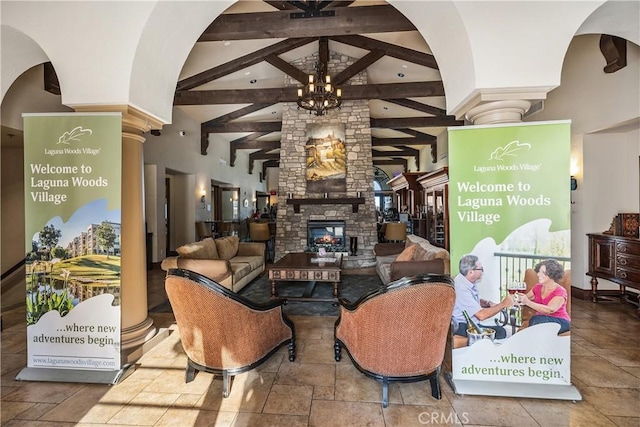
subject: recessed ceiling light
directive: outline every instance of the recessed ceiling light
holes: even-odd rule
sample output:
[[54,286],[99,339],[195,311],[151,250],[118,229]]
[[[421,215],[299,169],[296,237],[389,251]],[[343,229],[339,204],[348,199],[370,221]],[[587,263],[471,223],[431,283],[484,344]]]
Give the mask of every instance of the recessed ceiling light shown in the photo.
[[386,106],[383,107],[384,110],[388,110],[389,108]]
[[251,74],[251,72],[249,71],[247,71],[243,74],[247,76]]
[[408,65],[404,64],[403,63],[402,68],[406,68],[404,69],[408,68]]
[[396,75],[401,78],[405,77],[405,74],[401,72],[400,72]]
[[224,41],[223,44],[224,46],[228,46],[232,43],[229,41]]
[[277,113],[276,111],[272,111],[271,114],[273,115]]
[[252,84],[254,84],[258,81],[255,79],[254,79],[250,80],[251,85]]

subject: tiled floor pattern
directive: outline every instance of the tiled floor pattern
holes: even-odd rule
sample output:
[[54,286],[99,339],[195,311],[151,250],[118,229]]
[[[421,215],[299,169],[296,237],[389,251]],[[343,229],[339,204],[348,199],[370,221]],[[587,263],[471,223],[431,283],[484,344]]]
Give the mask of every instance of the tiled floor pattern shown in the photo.
[[[172,332],[169,337],[144,355],[134,373],[116,386],[58,383],[18,382],[13,378],[26,364],[24,308],[3,313],[1,376],[1,422],[7,426],[332,426],[403,426],[446,425],[485,426],[640,426],[640,321],[631,306],[617,303],[597,304],[573,299],[572,359],[571,364],[573,382],[584,397],[580,402],[456,395],[442,379],[443,398],[439,401],[431,397],[428,382],[390,384],[390,407],[383,409],[381,405],[381,384],[365,377],[355,369],[346,354],[340,363],[333,360],[333,317],[293,316],[296,327],[298,350],[295,363],[288,362],[284,348],[256,370],[237,376],[232,385],[231,395],[224,400],[221,395],[222,379],[200,372],[192,383],[185,384],[184,379],[185,356],[180,345],[179,332],[170,313],[152,313],[157,327],[168,327]],[[163,302],[162,272],[154,269],[149,276],[149,307]]]

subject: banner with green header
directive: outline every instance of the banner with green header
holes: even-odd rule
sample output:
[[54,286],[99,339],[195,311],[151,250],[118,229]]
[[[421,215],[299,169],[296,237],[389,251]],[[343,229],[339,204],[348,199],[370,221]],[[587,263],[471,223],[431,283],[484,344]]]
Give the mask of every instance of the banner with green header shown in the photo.
[[[570,123],[566,121],[449,128],[449,199],[452,278],[459,273],[458,261],[466,254],[476,255],[484,268],[483,276],[476,284],[480,298],[498,303],[506,296],[508,282],[523,282],[525,270],[545,259],[556,259],[566,270],[570,269],[571,244],[570,229]],[[457,391],[468,394],[479,394],[559,398],[564,393],[574,399],[580,396],[571,385],[570,364],[570,335],[558,333],[560,325],[549,323],[526,327],[517,326],[520,314],[516,312],[516,327],[506,324],[507,337],[503,339],[485,339],[465,341],[452,350],[452,380]],[[506,316],[482,320],[483,325],[504,325]],[[548,389],[554,386],[571,388],[556,394],[559,389]]]
[[120,327],[121,169],[122,160],[121,113],[54,113],[49,114],[24,114],[25,217],[27,337],[28,341],[27,368],[43,368],[100,371],[120,371]]

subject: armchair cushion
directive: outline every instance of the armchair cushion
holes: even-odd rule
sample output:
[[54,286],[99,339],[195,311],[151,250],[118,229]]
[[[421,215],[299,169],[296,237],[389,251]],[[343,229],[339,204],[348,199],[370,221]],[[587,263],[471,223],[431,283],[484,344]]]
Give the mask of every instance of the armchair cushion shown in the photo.
[[181,257],[196,259],[217,259],[219,258],[216,244],[213,238],[209,237],[197,242],[190,243],[180,246],[176,250]]
[[238,253],[239,240],[239,236],[226,236],[228,237],[219,238],[214,241],[217,247],[218,254],[220,259],[228,260],[234,257]]

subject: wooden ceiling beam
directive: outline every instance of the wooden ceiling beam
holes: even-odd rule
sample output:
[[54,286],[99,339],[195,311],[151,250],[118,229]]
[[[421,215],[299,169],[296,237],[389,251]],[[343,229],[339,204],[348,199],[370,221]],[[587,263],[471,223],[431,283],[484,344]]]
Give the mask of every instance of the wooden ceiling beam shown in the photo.
[[239,118],[268,107],[275,104],[273,103],[256,103],[239,109],[227,114],[208,121],[201,124],[206,126],[214,124],[226,123]]
[[279,167],[279,160],[267,160],[262,163],[262,177],[266,179],[266,169],[270,167],[280,168]]
[[[423,132],[408,128],[398,128],[394,130],[410,135],[411,135],[417,138],[433,137],[433,136]],[[437,143],[435,144],[431,144],[431,151],[432,163],[437,163],[438,159]]]
[[465,121],[457,120],[451,116],[444,117],[417,117],[395,118],[370,118],[371,128],[386,128],[395,129],[409,127],[426,127],[459,126],[463,125]]
[[372,157],[410,157],[419,156],[419,150],[414,149],[405,147],[401,150],[383,151],[372,149]]
[[230,166],[234,168],[237,155],[237,149],[241,148],[242,144],[249,142],[255,141],[259,138],[272,132],[255,132],[240,138],[234,140],[230,142]]
[[265,60],[265,57],[269,55],[278,55],[307,44],[315,40],[314,38],[291,38],[253,52],[218,66],[193,75],[178,82],[177,89],[179,91],[192,89],[214,80]]
[[384,99],[384,101],[388,102],[422,112],[439,116],[446,116],[446,110],[426,104],[412,100],[404,98],[394,98],[392,99]]
[[390,146],[394,147],[412,145],[429,145],[437,143],[437,138],[434,136],[429,136],[429,138],[380,138],[372,137],[372,147]]
[[404,170],[407,170],[408,163],[407,159],[397,158],[395,159],[373,159],[373,163],[375,166],[394,165],[400,165],[404,166]]
[[201,125],[201,128],[208,133],[222,133],[245,132],[277,132],[281,131],[282,123],[280,122],[232,122],[230,123],[226,123],[210,125],[207,126]]
[[252,174],[254,167],[255,161],[262,160],[279,160],[281,154],[277,153],[267,153],[263,150],[249,154],[249,165],[248,174]]
[[341,72],[333,78],[333,85],[337,86],[347,81],[352,77],[356,75],[381,58],[385,56],[384,52],[380,50],[374,50],[363,57]]
[[308,83],[308,74],[302,71],[283,60],[279,57],[273,54],[265,56],[265,61],[304,85]]
[[422,52],[377,40],[359,35],[336,35],[328,37],[332,40],[371,51],[376,50],[380,50],[384,51],[386,55],[420,65],[434,69],[438,69],[437,63],[434,56]]
[[[319,44],[318,51],[318,57],[319,63],[321,67],[322,72],[325,77],[328,73],[328,64],[330,55],[329,50],[328,39],[325,37],[320,37],[318,43]],[[316,84],[320,84],[322,82],[316,82]]]
[[[174,105],[205,105],[228,104],[241,104],[287,102],[295,102],[297,98],[297,92],[295,86],[286,88],[247,89],[209,90],[181,90],[176,92],[174,99]],[[394,96],[409,97],[418,97],[441,96],[445,95],[442,81],[430,81],[428,82],[398,83],[384,84],[352,85],[342,87],[342,100],[349,100],[387,99]]]
[[44,90],[55,95],[61,95],[60,84],[57,75],[53,66],[51,62],[46,62],[43,64],[44,78]]
[[[405,16],[392,6],[388,5],[375,5],[358,7],[343,7],[331,8],[335,16],[325,17],[315,17],[311,19],[290,19],[291,8],[270,12],[229,14],[220,15],[201,35],[197,42],[233,40],[306,37],[316,38],[324,36],[412,31],[416,31],[415,27]],[[280,9],[276,4],[285,2],[269,2]]]
[[262,0],[266,3],[279,10],[299,10],[296,6],[292,4],[288,1],[280,1]]

